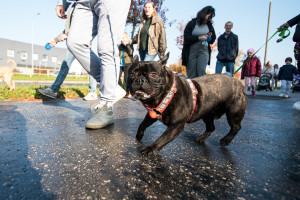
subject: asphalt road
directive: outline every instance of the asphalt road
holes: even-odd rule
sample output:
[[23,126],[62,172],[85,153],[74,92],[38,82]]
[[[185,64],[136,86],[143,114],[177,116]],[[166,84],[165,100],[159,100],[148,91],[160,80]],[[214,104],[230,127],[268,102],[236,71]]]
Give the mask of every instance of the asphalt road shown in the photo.
[[141,144],[135,141],[136,131],[146,112],[139,102],[123,99],[114,106],[115,123],[107,128],[98,130],[85,130],[85,123],[91,116],[90,107],[94,102],[85,102],[80,99],[54,100],[47,100],[36,102],[16,102],[4,101],[0,102],[0,199],[239,199],[300,199],[300,111],[293,110],[292,106],[298,96],[287,99],[279,98],[269,93],[255,98],[250,97],[245,117],[242,124],[242,128],[233,141],[228,147],[220,147],[219,140],[230,130],[225,116],[215,122],[216,130],[208,139],[205,145],[199,145],[193,141],[204,131],[204,125],[202,121],[186,125],[185,129],[176,139],[154,155],[148,156],[141,155],[140,151],[141,147],[154,142],[165,129],[164,125],[158,122],[151,126],[146,132]]

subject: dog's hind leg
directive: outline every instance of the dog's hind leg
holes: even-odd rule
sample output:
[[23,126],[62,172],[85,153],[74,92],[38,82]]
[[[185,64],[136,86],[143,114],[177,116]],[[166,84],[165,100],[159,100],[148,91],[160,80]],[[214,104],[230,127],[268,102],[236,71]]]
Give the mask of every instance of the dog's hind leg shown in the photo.
[[[228,122],[231,128],[228,134],[220,140],[220,144],[223,146],[228,146],[234,138],[235,136],[241,128],[241,122],[244,116],[245,111],[241,110],[238,112],[233,112],[235,113],[230,112],[230,111],[226,113],[227,119]],[[236,107],[235,109],[237,109]],[[242,107],[241,109],[243,109]]]
[[196,137],[195,142],[200,143],[204,143],[206,140],[211,134],[215,129],[214,122],[214,115],[212,114],[209,115],[204,117],[203,120],[206,125],[206,129],[204,133],[197,138]]

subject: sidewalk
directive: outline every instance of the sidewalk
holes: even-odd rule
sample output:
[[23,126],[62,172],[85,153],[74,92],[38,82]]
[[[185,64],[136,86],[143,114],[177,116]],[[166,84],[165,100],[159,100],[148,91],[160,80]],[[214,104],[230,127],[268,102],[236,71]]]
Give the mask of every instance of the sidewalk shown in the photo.
[[251,95],[251,91],[248,91],[247,94],[248,98],[256,98],[265,99],[282,100],[290,100],[295,101],[299,99],[300,101],[300,91],[295,91],[293,94],[291,89],[290,91],[288,99],[281,97],[279,97],[280,91],[281,90],[277,90],[269,91],[262,90],[260,91],[256,91],[256,97],[252,97]]

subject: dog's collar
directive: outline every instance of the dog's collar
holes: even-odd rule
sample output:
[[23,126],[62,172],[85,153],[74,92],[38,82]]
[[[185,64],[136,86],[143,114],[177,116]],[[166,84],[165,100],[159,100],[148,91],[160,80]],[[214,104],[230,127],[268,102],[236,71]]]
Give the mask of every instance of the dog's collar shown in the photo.
[[[175,75],[174,78],[173,84],[171,89],[165,98],[161,101],[159,105],[155,108],[145,107],[149,110],[149,114],[151,118],[155,118],[159,120],[163,123],[162,116],[163,111],[165,110],[170,103],[173,97],[177,90],[176,88],[176,84]],[[187,79],[185,80],[187,80],[192,91],[193,97],[193,109],[191,114],[187,122],[190,120],[193,115],[194,111],[196,107],[197,97],[198,92],[195,86],[192,81],[193,80]]]
[[172,86],[170,90],[166,96],[159,104],[156,108],[147,107],[145,108],[149,110],[149,114],[151,118],[155,118],[162,121],[162,115],[163,111],[167,108],[171,101],[174,96],[174,95],[177,91],[176,84],[175,76],[174,75],[174,80]]

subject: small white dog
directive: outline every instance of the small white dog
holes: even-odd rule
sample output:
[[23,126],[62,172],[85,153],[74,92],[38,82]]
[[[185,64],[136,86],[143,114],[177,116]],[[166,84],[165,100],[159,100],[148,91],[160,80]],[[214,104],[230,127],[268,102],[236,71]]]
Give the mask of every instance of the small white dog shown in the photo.
[[300,100],[299,100],[293,104],[293,108],[300,111]]

